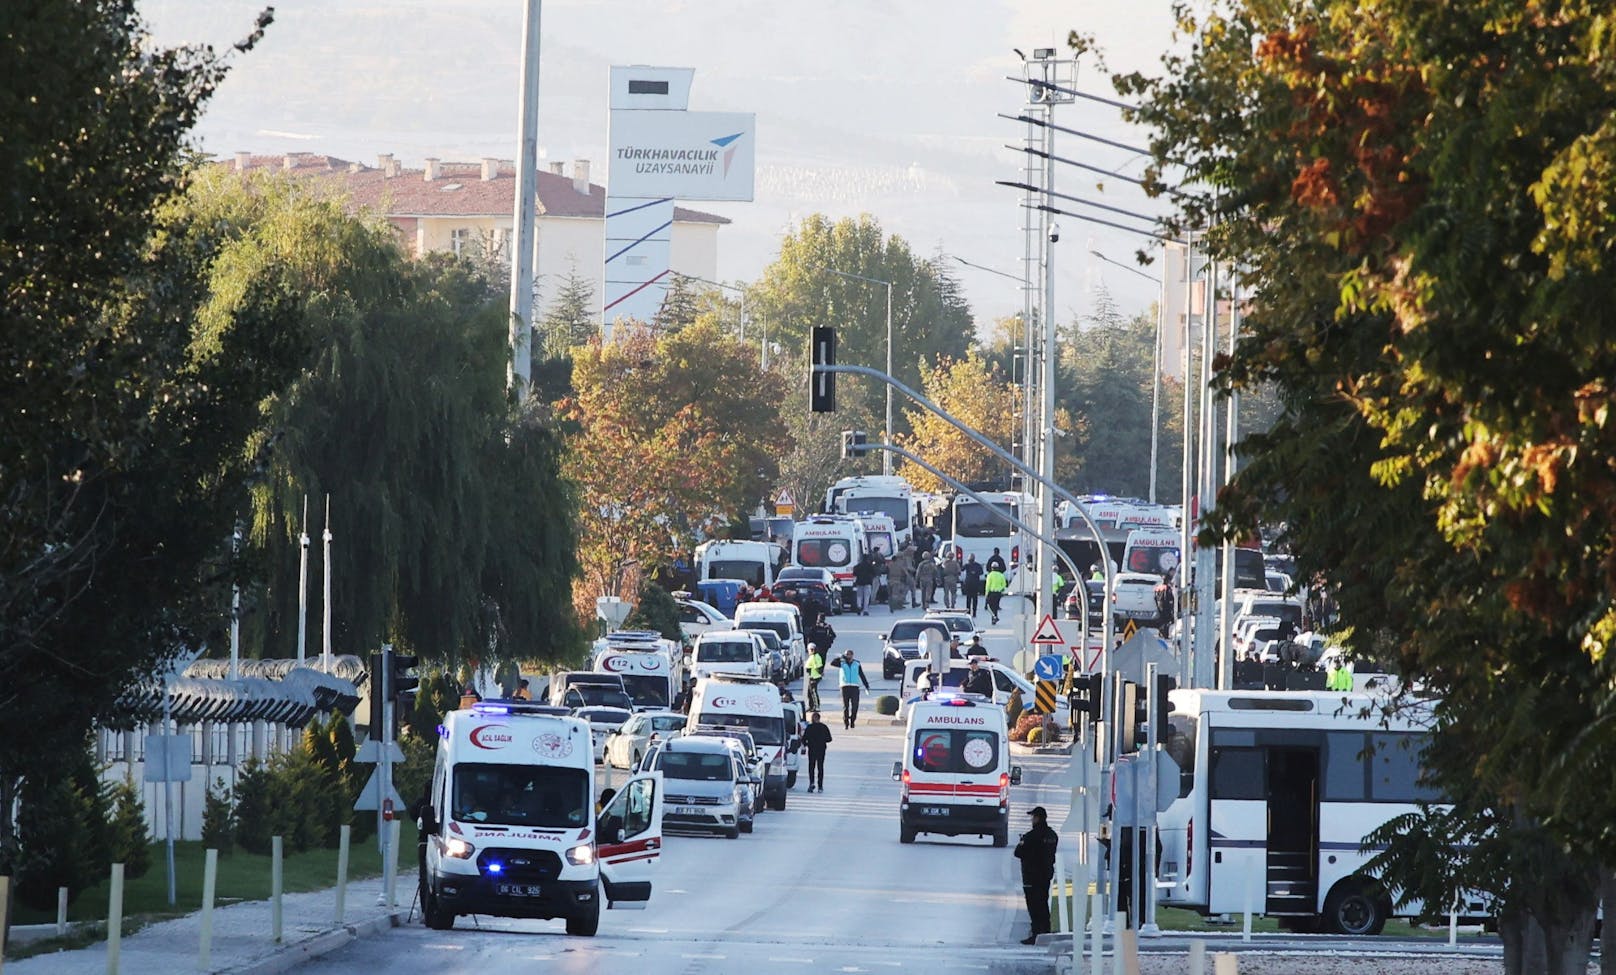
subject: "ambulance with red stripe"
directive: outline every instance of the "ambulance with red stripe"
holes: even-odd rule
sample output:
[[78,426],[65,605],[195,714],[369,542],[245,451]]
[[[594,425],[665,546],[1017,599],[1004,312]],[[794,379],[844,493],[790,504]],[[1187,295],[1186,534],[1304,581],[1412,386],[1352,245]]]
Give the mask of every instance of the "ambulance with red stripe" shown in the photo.
[[564,918],[567,934],[593,936],[597,932],[601,908],[644,909],[652,893],[652,870],[662,851],[663,773],[650,771],[632,776],[598,815],[590,725],[561,708],[516,701],[483,702],[445,715],[429,791],[420,812],[423,841],[419,861],[419,896],[426,925],[436,930],[450,929],[458,916],[471,914],[540,919]]
[[996,847],[1008,844],[1010,820],[1010,786],[1021,783],[1022,769],[1011,764],[1006,712],[984,697],[947,690],[927,695],[911,705],[905,736],[905,757],[893,766],[893,777],[901,783],[899,814],[901,843],[912,843],[919,832],[950,836],[971,835],[991,837]]

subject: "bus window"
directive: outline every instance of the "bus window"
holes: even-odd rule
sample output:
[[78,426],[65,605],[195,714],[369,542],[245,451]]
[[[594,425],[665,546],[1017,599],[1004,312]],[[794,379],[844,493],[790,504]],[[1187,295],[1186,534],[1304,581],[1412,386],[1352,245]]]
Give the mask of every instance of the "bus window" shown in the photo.
[[1198,720],[1194,715],[1180,714],[1170,714],[1168,738],[1164,745],[1168,754],[1180,768],[1180,798],[1188,797],[1193,789],[1195,768],[1196,742],[1198,730]]
[[1210,798],[1232,800],[1263,800],[1267,797],[1263,751],[1255,748],[1231,748],[1214,745],[1209,752],[1209,782]]
[[1367,800],[1366,748],[1369,740],[1362,732],[1330,732],[1325,735],[1325,758],[1321,786],[1323,801],[1361,802]]
[[1373,751],[1370,787],[1372,801],[1409,803],[1423,801],[1440,801],[1444,798],[1434,789],[1422,781],[1424,773],[1418,761],[1426,743],[1422,734],[1385,734],[1377,733],[1370,736]]
[[1003,515],[991,509],[1014,516],[1018,515],[1018,506],[1011,503],[997,503],[990,506],[974,502],[961,503],[957,501],[954,507],[954,536],[958,538],[1008,538],[1016,531]]

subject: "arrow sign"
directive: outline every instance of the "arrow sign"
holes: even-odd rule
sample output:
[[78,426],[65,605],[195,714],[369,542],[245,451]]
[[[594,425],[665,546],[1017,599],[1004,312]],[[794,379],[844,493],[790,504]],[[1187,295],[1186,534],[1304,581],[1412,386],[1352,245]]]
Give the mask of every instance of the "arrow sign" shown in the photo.
[[1136,623],[1133,619],[1128,619],[1121,635],[1123,642],[1130,640],[1137,634],[1138,630]]
[[403,802],[396,789],[389,785],[388,790],[389,796],[381,796],[380,780],[381,776],[378,770],[373,772],[353,806],[354,810],[378,810],[382,798],[390,798],[395,809],[402,809]]
[[1052,615],[1046,614],[1041,621],[1030,642],[1035,645],[1065,646],[1066,642],[1062,637],[1055,621]]
[[[381,760],[378,748],[380,744],[376,739],[368,739],[357,746],[355,758],[355,762],[376,764]],[[397,763],[403,763],[405,757],[400,746],[397,742],[388,742],[388,755],[391,761]]]
[[1040,680],[1052,681],[1057,680],[1062,676],[1063,666],[1062,658],[1056,655],[1046,655],[1038,658],[1035,663],[1033,669],[1035,676]]

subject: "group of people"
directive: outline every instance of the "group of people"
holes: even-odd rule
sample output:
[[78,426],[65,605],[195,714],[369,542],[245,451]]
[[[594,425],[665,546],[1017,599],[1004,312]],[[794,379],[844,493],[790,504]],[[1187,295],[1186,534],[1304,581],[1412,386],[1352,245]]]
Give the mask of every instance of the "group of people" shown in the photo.
[[[940,554],[928,547],[905,541],[884,565],[888,586],[888,608],[892,613],[907,608],[929,609],[941,603],[942,608],[951,610],[961,606],[974,617],[981,611],[984,598],[992,623],[999,623],[1003,597],[1008,589],[1007,565],[999,549],[995,548],[986,562],[979,562],[973,552],[962,563],[955,550],[944,548]],[[859,613],[867,615],[874,581],[882,569],[878,556],[871,554],[864,557],[854,568],[855,589]]]

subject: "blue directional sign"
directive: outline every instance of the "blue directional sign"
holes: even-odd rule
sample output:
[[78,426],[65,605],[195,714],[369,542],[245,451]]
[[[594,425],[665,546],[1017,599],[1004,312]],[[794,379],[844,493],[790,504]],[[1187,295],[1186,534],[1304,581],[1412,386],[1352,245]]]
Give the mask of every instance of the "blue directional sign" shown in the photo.
[[1059,680],[1062,674],[1064,666],[1063,659],[1056,655],[1046,655],[1038,658],[1033,668],[1035,677],[1041,680]]

